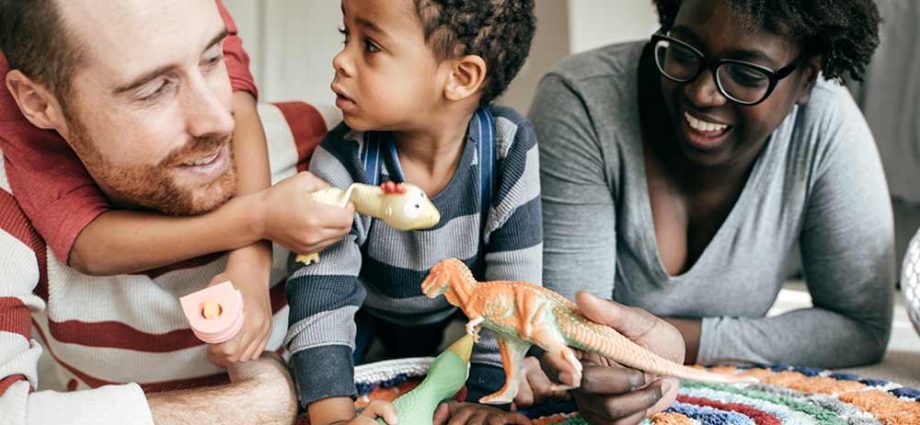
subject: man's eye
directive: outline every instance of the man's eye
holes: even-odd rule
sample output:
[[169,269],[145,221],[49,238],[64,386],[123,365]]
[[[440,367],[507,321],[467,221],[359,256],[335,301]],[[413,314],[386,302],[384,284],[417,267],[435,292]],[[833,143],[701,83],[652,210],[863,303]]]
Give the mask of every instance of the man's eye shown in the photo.
[[164,80],[157,88],[154,92],[141,96],[140,100],[144,102],[148,102],[153,101],[157,99],[165,93],[171,88],[172,84],[169,80]]

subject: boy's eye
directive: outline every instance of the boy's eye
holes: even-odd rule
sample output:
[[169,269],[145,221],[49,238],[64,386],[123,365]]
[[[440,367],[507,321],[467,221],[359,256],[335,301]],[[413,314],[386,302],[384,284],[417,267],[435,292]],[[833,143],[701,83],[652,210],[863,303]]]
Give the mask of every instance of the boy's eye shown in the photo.
[[348,41],[348,37],[349,33],[346,28],[342,27],[338,27],[337,30],[344,38],[346,43]]
[[367,52],[372,53],[378,52],[381,50],[380,46],[371,40],[367,39],[365,42]]

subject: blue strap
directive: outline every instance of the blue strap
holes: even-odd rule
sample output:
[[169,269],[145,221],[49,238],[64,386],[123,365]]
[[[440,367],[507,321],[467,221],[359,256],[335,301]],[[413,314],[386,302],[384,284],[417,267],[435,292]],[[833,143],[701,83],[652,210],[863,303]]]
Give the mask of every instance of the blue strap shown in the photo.
[[[480,108],[476,113],[476,147],[479,158],[480,194],[480,241],[479,250],[480,260],[484,259],[485,249],[486,225],[492,200],[492,194],[495,187],[494,170],[496,162],[495,147],[495,132],[494,119],[491,108]],[[395,140],[390,132],[364,132],[364,141],[361,157],[367,184],[379,185],[382,168],[385,165],[390,173],[390,180],[402,183],[405,179],[399,160]]]
[[405,181],[404,175],[398,157],[395,141],[391,133],[377,132],[364,132],[364,139],[363,148],[361,152],[361,159],[365,175],[366,183],[372,185],[379,185],[382,168],[385,165],[389,171],[390,179],[395,182],[401,182]]
[[478,262],[481,268],[481,276],[477,276],[481,280],[485,279],[485,273],[486,235],[486,226],[492,201],[492,194],[495,188],[494,169],[496,163],[495,150],[494,122],[491,108],[481,108],[476,115],[478,121],[477,150],[479,157],[480,193],[480,240],[478,252]]

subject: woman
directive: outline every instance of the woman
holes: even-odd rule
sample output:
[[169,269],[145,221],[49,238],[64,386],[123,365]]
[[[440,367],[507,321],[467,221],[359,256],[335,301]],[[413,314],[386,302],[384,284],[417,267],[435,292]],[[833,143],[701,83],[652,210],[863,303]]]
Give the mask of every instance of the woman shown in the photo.
[[[890,336],[894,274],[892,215],[883,170],[869,129],[849,94],[833,80],[847,73],[858,79],[877,45],[878,12],[871,0],[792,2],[760,0],[657,0],[662,28],[650,41],[610,46],[569,58],[542,80],[531,114],[540,143],[544,210],[544,284],[571,298],[578,288],[650,311],[676,326],[686,342],[686,363],[782,363],[831,369],[880,361]],[[801,248],[805,278],[815,307],[765,318],[785,280],[785,263],[797,245]]]

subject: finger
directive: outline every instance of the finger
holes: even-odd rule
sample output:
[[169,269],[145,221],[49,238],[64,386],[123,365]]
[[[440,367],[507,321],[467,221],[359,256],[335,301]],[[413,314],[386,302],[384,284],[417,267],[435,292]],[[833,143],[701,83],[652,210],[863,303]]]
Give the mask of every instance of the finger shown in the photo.
[[441,403],[436,410],[433,419],[433,425],[442,425],[446,423],[450,416],[450,408],[448,405],[449,402],[445,403]]
[[515,412],[505,415],[504,423],[508,424],[521,425],[531,425],[531,420],[524,415],[520,413]]
[[581,384],[579,390],[586,393],[604,395],[612,395],[625,393],[637,390],[646,384],[645,374],[638,370],[618,367],[606,367],[589,365],[584,368]]
[[519,385],[518,392],[514,399],[514,403],[518,406],[523,407],[528,407],[533,405],[535,401],[534,393],[529,382],[529,378],[525,377]]
[[644,412],[661,398],[661,391],[660,384],[656,383],[641,389],[618,396],[601,396],[594,394],[587,394],[576,390],[574,393],[580,410],[592,413],[605,420],[612,421],[629,417],[640,412]]
[[456,409],[451,409],[451,417],[449,421],[448,420],[448,425],[463,425],[467,423],[467,419],[474,413],[473,409],[454,408]]
[[398,420],[395,408],[391,403],[378,401],[371,402],[362,412],[361,416],[367,417],[372,419],[381,418],[390,425],[396,425]]
[[466,421],[466,425],[482,425],[486,423],[486,417],[489,414],[480,410],[470,408],[472,409],[465,409],[473,412]]
[[635,339],[647,333],[659,319],[647,311],[622,305],[618,303],[597,297],[585,291],[579,291],[576,296],[576,302],[579,309],[590,320],[610,326],[628,338]]
[[314,202],[310,212],[316,219],[316,223],[319,223],[319,228],[334,229],[339,229],[351,225],[354,219],[354,207],[348,208],[343,208]]
[[488,425],[505,425],[505,420],[504,416],[500,414],[493,413],[489,414],[485,417],[484,423]]
[[572,364],[564,358],[561,351],[557,351],[551,352],[546,352],[543,357],[543,361],[544,369],[551,380],[566,385],[575,386],[579,383],[575,381],[580,377],[581,372],[574,368]]

